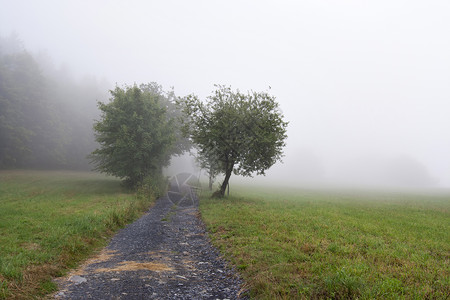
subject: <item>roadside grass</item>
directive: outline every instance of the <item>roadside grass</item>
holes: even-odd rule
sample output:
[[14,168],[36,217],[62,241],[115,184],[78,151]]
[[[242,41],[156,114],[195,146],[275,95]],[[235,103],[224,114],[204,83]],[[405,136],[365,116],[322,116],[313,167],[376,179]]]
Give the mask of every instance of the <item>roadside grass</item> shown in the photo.
[[56,286],[52,281],[53,277],[60,276],[89,255],[93,250],[106,244],[113,232],[140,216],[150,205],[153,200],[143,195],[139,196],[126,190],[117,179],[90,172],[42,171],[0,171],[0,299],[16,299],[39,298],[55,290]]
[[206,194],[202,195],[200,203],[201,214],[216,245],[241,273],[252,298],[260,299],[450,299],[450,194],[409,194],[397,192],[318,191],[294,189],[243,187],[235,187],[229,198],[212,199]]

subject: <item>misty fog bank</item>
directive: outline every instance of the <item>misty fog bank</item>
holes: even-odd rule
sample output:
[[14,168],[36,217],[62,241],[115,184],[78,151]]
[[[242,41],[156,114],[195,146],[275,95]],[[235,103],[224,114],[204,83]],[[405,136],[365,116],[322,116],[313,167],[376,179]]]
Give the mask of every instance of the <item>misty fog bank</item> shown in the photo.
[[53,64],[51,58],[41,53],[35,54],[28,52],[24,45],[16,35],[5,37],[0,36],[0,169],[22,168],[53,169],[91,169],[87,157],[96,147],[92,126],[95,118],[99,116],[97,101],[106,99],[107,89],[104,83],[100,83],[94,78],[85,78],[81,80],[75,80],[69,71],[63,68],[56,68]]
[[[119,85],[136,83],[157,82],[165,88],[174,87],[176,94],[181,96],[194,93],[203,98],[211,93],[214,84],[225,84],[241,90],[265,90],[270,86],[289,124],[284,163],[273,166],[264,177],[255,177],[254,182],[283,182],[295,185],[348,185],[421,187],[450,187],[450,2],[445,0],[427,1],[384,0],[368,2],[353,0],[344,2],[316,1],[251,2],[247,1],[218,1],[163,2],[99,0],[86,4],[79,1],[4,1],[0,0],[0,36],[6,36],[15,31],[31,53],[45,52],[59,71],[52,77],[63,78],[69,73],[77,79],[89,74]],[[73,104],[92,96],[73,96],[77,92],[63,91],[57,98],[71,97]],[[67,113],[68,119],[91,109],[76,104],[76,114]],[[73,128],[91,125],[84,119]],[[99,81],[97,86],[107,91],[110,87]]]
[[[430,174],[425,166],[413,158],[403,155],[392,157],[366,157],[358,158],[337,164],[332,168],[328,168],[312,153],[306,150],[300,150],[297,155],[285,157],[284,163],[276,165],[267,171],[265,176],[256,176],[248,178],[237,176],[232,176],[231,183],[285,187],[311,188],[316,189],[350,188],[363,189],[434,191],[439,190],[445,191],[448,187],[441,185],[437,179]],[[208,178],[206,170],[199,170],[194,157],[187,154],[181,157],[172,158],[171,164],[165,171],[166,176],[172,176],[179,173],[188,172],[200,177],[202,181],[207,182]],[[217,188],[224,176],[219,176],[214,181]]]

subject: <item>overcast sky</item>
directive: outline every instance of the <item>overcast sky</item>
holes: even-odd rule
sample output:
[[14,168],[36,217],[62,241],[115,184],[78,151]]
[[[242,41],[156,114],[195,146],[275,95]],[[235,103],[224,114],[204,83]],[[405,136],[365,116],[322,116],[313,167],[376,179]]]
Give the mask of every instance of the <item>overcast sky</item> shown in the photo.
[[402,157],[421,165],[443,186],[450,187],[450,0],[428,0],[262,1],[62,1],[0,0],[0,34],[5,36],[15,31],[24,42],[27,49],[47,52],[57,65],[64,63],[76,74],[91,74],[117,84],[157,81],[167,89],[173,86],[177,95],[196,94],[202,97],[209,95],[215,83],[230,85],[241,90],[271,90],[279,102],[289,125],[285,164],[274,169],[274,175],[304,167],[307,171],[312,160],[322,167],[324,177],[340,177],[339,168],[348,164],[387,161]]

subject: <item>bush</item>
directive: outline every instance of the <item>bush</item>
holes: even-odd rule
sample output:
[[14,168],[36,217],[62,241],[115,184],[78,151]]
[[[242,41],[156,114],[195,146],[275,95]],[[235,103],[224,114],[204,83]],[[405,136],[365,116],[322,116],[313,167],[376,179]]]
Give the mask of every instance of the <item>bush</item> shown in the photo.
[[167,193],[168,185],[168,179],[163,176],[159,174],[158,175],[150,175],[146,177],[143,181],[137,188],[136,194],[138,199],[150,199],[154,200],[160,197],[165,195]]

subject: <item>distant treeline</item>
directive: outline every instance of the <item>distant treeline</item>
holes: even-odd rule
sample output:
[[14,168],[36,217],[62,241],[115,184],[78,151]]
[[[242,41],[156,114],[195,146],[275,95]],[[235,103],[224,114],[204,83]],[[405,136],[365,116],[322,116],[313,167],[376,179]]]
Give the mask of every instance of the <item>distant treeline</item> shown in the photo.
[[56,68],[49,57],[45,54],[33,54],[27,51],[20,40],[16,36],[0,37],[0,169],[20,168],[71,169],[90,169],[89,160],[85,157],[97,147],[93,132],[93,122],[98,116],[97,101],[105,101],[108,97],[107,92],[110,87],[104,82],[99,82],[94,78],[75,79],[65,67]]

